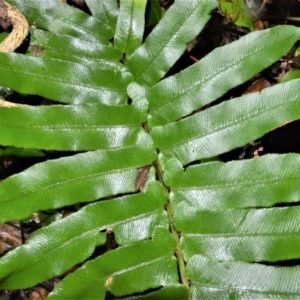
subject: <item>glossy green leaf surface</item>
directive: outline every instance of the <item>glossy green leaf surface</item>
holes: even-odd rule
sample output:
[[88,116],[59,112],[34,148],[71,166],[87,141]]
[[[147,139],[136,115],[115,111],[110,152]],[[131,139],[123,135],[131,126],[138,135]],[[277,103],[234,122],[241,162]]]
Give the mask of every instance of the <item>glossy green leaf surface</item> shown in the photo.
[[151,0],[147,2],[146,17],[147,23],[148,23],[153,26],[154,25],[155,25],[160,21],[163,16],[163,11],[158,0]]
[[39,29],[31,29],[30,34],[30,44],[32,48],[32,54],[35,55],[38,51],[42,52],[42,57],[54,58],[80,62],[83,59],[88,59],[99,60],[101,59],[119,61],[122,57],[122,53],[118,50],[108,45],[106,45],[92,41],[86,41],[82,42],[80,38],[73,37],[68,35],[61,34],[57,34],[47,31]]
[[[133,244],[131,243],[149,238],[154,231],[156,227],[162,227],[168,230],[168,222],[167,215],[163,209],[163,204],[157,210],[139,217],[133,220],[131,220],[114,225],[114,231],[116,242],[120,245]],[[153,201],[151,198],[149,201]]]
[[44,152],[40,150],[36,149],[28,149],[12,147],[5,147],[4,149],[0,149],[0,156],[3,157],[7,158],[12,157],[41,157],[45,156]]
[[[156,157],[155,151],[151,146],[151,142],[144,136],[138,141],[136,146],[130,146],[125,148],[108,150],[101,150],[79,154],[69,157],[45,162],[36,165],[19,174],[13,176],[5,180],[0,183],[0,208],[2,212],[0,218],[0,222],[27,217],[31,213],[38,210],[60,207],[80,202],[86,202],[121,193],[127,193],[136,191],[136,180],[138,173],[137,168],[151,164]],[[11,209],[13,204],[14,210]],[[132,154],[134,150],[135,155]]]
[[189,260],[187,267],[187,275],[192,282],[191,293],[192,291],[192,299],[226,299],[230,298],[239,299],[298,299],[300,292],[299,278],[300,272],[300,267],[277,267],[254,264],[250,264],[243,262],[218,262],[210,260],[202,256],[195,256]]
[[118,14],[119,13],[118,2],[117,0],[85,0],[85,2],[89,8],[93,16],[99,20],[113,31],[114,31],[116,26]]
[[139,112],[135,106],[123,105],[125,106],[109,106],[97,104],[65,106],[58,105],[31,107],[20,107],[12,108],[0,107],[0,144],[26,148],[32,148],[52,150],[68,150],[77,151],[118,148],[135,145],[137,141],[146,136],[140,125],[144,120],[146,116]]
[[2,76],[1,84],[5,86],[9,86],[19,92],[26,94],[36,94],[56,101],[73,104],[96,102],[106,104],[125,104],[127,100],[126,87],[132,80],[131,74],[120,64],[116,62],[111,62],[103,60],[94,62],[92,61],[82,64],[47,58],[31,57],[13,53],[0,53],[0,58],[1,62],[0,69],[0,76]]
[[145,41],[128,59],[127,66],[137,82],[143,84],[151,86],[161,79],[171,67],[185,51],[186,45],[189,42],[203,29],[210,17],[210,13],[216,6],[215,0],[191,0],[189,1],[176,1],[166,13],[164,17],[147,37]]
[[141,45],[144,31],[145,20],[145,16],[146,0],[120,0],[120,10],[114,38],[114,44],[115,48],[120,50],[128,56],[133,53],[135,49]]
[[[97,299],[104,295],[105,288],[115,295],[118,296],[130,294],[136,291],[141,291],[161,286],[173,284],[177,282],[176,260],[174,259],[173,252],[176,242],[172,239],[167,230],[156,230],[152,241],[146,241],[129,246],[110,251],[92,261],[87,263],[59,284],[48,298],[51,299],[72,299],[76,298],[85,299]],[[146,279],[140,282],[139,278]]]
[[227,162],[229,163],[215,162],[207,163],[189,167],[184,172],[180,165],[172,160],[167,164],[164,179],[165,183],[172,188],[170,195],[175,208],[183,202],[196,209],[209,210],[218,210],[234,208],[261,207],[269,207],[278,203],[299,201],[300,193],[300,156],[296,154],[276,155],[269,154],[261,157],[248,160]]
[[[255,30],[253,22],[254,22],[249,7],[251,6],[250,4],[246,4],[245,1],[244,0],[219,0],[219,9],[221,13],[225,15],[225,17],[229,19],[234,23],[239,26],[248,27],[251,31]],[[251,3],[251,2],[255,3],[256,2],[249,0],[251,1],[246,1]]]
[[[61,234],[60,228],[47,227],[51,229],[51,233],[46,231],[40,232],[31,240],[37,245],[33,248],[30,244],[19,247],[18,250],[10,253],[0,262],[1,269],[0,274],[1,281],[0,286],[2,289],[6,289],[24,288],[32,286],[52,276],[57,275],[67,270],[78,263],[88,258],[93,252],[96,246],[98,230],[96,229],[86,232],[77,232],[78,236],[73,236],[74,228],[67,228],[71,234]],[[54,224],[60,225],[59,221]]]
[[184,164],[203,158],[213,157],[230,150],[244,145],[260,137],[266,133],[280,126],[286,122],[300,118],[300,97],[299,88],[300,80],[298,79],[264,89],[261,93],[251,93],[238,98],[235,98],[212,107],[179,121],[168,124],[164,126],[158,126],[153,128],[151,135],[157,148],[159,148],[164,155],[169,158],[175,157]]
[[300,70],[291,70],[287,72],[284,76],[281,81],[282,83],[285,82],[296,79],[299,79],[300,77]]
[[[55,33],[64,34],[79,38],[96,42],[108,43],[108,40],[113,37],[113,30],[99,20],[85,13],[58,0],[49,0],[45,1],[35,0],[7,0],[12,5],[17,6],[19,10],[23,13],[30,24],[42,29],[46,29]],[[97,29],[101,28],[101,30]]]
[[277,203],[290,202],[295,202],[299,201],[300,193],[299,183],[300,157],[296,154],[292,154],[278,155],[271,154],[264,156],[248,160],[227,162],[229,163],[215,162],[207,163],[189,167],[184,172],[180,165],[172,160],[167,164],[164,179],[167,185],[172,187],[171,198],[175,207],[184,202],[192,207],[196,209],[209,210],[219,210],[233,208],[262,207],[270,207]]
[[267,67],[273,63],[289,50],[298,38],[300,34],[300,29],[295,27],[287,26],[282,25],[269,29],[249,34],[230,44],[216,49],[198,62],[177,74],[161,81],[151,89],[146,96],[149,103],[149,111],[151,116],[149,120],[151,127],[159,125],[163,125],[187,115],[222,96],[230,89],[246,81],[263,69]]
[[[25,288],[33,285],[54,275],[58,275],[75,264],[80,262],[87,258],[91,255],[96,245],[98,232],[108,227],[113,228],[116,224],[129,221],[134,220],[147,214],[151,214],[163,209],[163,205],[166,201],[164,192],[162,188],[157,182],[148,186],[145,192],[140,194],[122,197],[87,205],[79,211],[38,231],[27,244],[22,246],[5,256],[0,262],[0,288]],[[174,241],[169,239],[165,241],[170,256],[174,247]],[[155,256],[155,253],[151,253],[147,251],[143,254]],[[130,264],[130,259],[123,260],[125,264]],[[120,267],[119,260],[116,260],[117,264],[116,267]],[[87,277],[84,271],[84,277],[88,280],[92,277]],[[97,281],[98,277],[93,276],[92,279]],[[171,281],[165,283],[174,283],[175,280]],[[173,261],[173,268],[177,266]],[[163,251],[163,249],[159,249],[156,251]],[[174,275],[178,276],[175,270]],[[49,239],[52,243],[48,243]]]
[[183,202],[176,208],[175,221],[176,229],[181,232],[181,243],[186,261],[195,254],[201,254],[216,260],[255,261],[280,261],[292,259],[296,257],[300,257],[300,210],[299,206],[293,207],[258,209],[231,209],[220,211],[197,210],[188,204]]
[[[160,185],[157,182],[155,178],[155,171],[152,166],[145,183],[144,190],[149,193],[149,197],[145,198],[142,194],[139,201],[146,201],[142,206],[155,205],[156,202],[158,205],[155,210],[151,211],[150,213],[146,212],[134,218],[119,222],[111,226],[113,230],[115,240],[118,245],[125,245],[129,244],[150,238],[157,227],[168,229],[169,226],[167,214],[164,209],[164,205],[166,201],[166,193],[162,190]],[[147,203],[149,200],[151,203]]]

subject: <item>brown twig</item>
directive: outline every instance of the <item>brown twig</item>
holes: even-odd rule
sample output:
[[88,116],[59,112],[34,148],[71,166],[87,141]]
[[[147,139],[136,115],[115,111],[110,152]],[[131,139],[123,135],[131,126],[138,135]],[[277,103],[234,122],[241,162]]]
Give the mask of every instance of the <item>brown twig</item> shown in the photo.
[[[4,27],[8,25],[13,27],[13,29],[9,36],[2,41],[0,45],[0,52],[12,52],[21,45],[24,40],[27,36],[29,31],[29,25],[26,19],[20,11],[3,0],[0,0],[0,18],[2,19],[2,23],[0,25],[4,25]],[[8,28],[3,28],[6,29]]]

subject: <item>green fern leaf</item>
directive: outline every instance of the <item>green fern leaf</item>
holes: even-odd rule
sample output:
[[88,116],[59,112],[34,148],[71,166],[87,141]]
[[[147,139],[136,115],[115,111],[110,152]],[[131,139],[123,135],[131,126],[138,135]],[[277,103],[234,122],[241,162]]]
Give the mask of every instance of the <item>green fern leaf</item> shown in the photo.
[[30,34],[31,37],[30,42],[31,50],[30,54],[37,56],[40,56],[48,58],[64,59],[70,61],[76,62],[80,62],[84,59],[88,60],[92,59],[97,60],[108,60],[119,61],[122,57],[122,53],[118,50],[108,45],[98,42],[96,43],[92,41],[85,41],[83,47],[81,38],[72,37],[68,35],[58,34],[35,28],[37,29],[31,29]]
[[233,88],[246,81],[278,59],[289,50],[291,43],[295,42],[299,35],[299,28],[287,26],[278,26],[275,28],[249,34],[230,44],[216,49],[201,60],[188,68],[175,75],[163,80],[153,87],[146,95],[149,104],[149,108],[151,117],[149,121],[151,126],[163,125],[187,115],[222,96],[230,89]]
[[149,24],[152,25],[156,25],[161,19],[163,15],[163,11],[158,0],[149,0],[147,4],[147,11],[146,18]]
[[182,246],[185,257],[188,261],[194,254],[202,254],[209,258],[217,260],[254,261],[268,261],[273,262],[292,259],[300,256],[300,241],[299,243],[300,229],[300,212],[299,207],[270,208],[258,209],[230,209],[222,211],[198,211],[194,213],[195,208],[183,202],[176,208],[176,229],[180,231],[182,236]]
[[[143,134],[138,141],[136,146],[129,146],[125,148],[106,150],[101,150],[78,154],[71,157],[57,159],[36,165],[19,174],[11,177],[5,180],[0,183],[0,205],[1,209],[0,222],[4,222],[9,220],[25,218],[31,213],[37,210],[42,209],[56,208],[80,202],[94,201],[102,197],[106,197],[122,193],[129,193],[137,190],[136,183],[136,179],[138,175],[138,168],[151,164],[155,157],[155,151],[151,148],[149,139]],[[80,192],[84,190],[86,191],[83,196]],[[11,209],[13,204],[14,210]],[[134,150],[135,155],[132,154]]]
[[[73,214],[66,218],[56,222],[47,227],[40,230],[34,235],[29,243],[18,248],[13,252],[8,253],[0,262],[0,288],[10,289],[13,288],[23,288],[31,286],[46,278],[65,271],[74,265],[81,262],[90,256],[95,248],[99,231],[109,227],[113,227],[119,223],[127,223],[136,221],[138,218],[142,218],[146,215],[154,215],[160,212],[165,201],[165,195],[161,186],[155,182],[149,186],[144,193],[136,195],[125,196],[121,198],[95,203],[86,206],[78,212]],[[170,238],[169,234],[165,239],[169,240],[168,244],[170,248],[168,252],[174,248],[174,241],[170,242]],[[115,211],[115,214],[107,214],[106,211]],[[147,238],[151,237],[151,233],[145,237]],[[140,205],[141,201],[147,201]],[[54,260],[58,263],[53,264]],[[155,201],[151,201],[154,197]]]
[[[25,0],[9,0],[8,2],[12,5],[17,6],[20,11],[25,15],[29,22],[37,27],[51,31],[54,33],[63,34],[96,42],[107,43],[109,39],[113,37],[113,30],[100,20],[99,20],[65,4],[58,0],[49,0],[45,1],[33,0],[29,1]],[[97,29],[101,27],[101,31]]]
[[[146,0],[120,0],[120,9],[118,21],[114,38],[115,47],[124,53],[128,56],[137,48],[141,45],[144,31],[144,27],[145,23],[144,17],[146,6]],[[127,17],[130,16],[130,18]]]
[[[200,2],[197,0],[191,0],[189,1],[177,1],[168,11],[163,18],[150,34],[145,41],[128,59],[127,66],[137,82],[146,85],[153,85],[166,74],[170,68],[184,52],[187,43],[193,39],[201,30],[209,19],[211,10],[216,7],[216,2],[211,0],[205,0]],[[169,54],[171,50],[173,55]]]
[[2,85],[9,86],[20,93],[29,94],[36,94],[56,101],[73,104],[93,102],[107,104],[125,104],[127,100],[126,86],[133,80],[131,75],[120,63],[103,60],[85,62],[84,65],[77,63],[70,62],[49,58],[29,57],[12,53],[0,53],[1,66],[0,67],[0,73],[7,75],[3,78]]
[[117,19],[119,11],[118,4],[117,0],[112,0],[108,1],[104,0],[85,0],[85,2],[89,8],[93,16],[108,27],[114,32],[116,27]]
[[[153,128],[151,135],[157,148],[168,158],[177,157],[184,165],[195,160],[212,157],[244,145],[258,138],[268,132],[280,126],[286,122],[295,120],[300,118],[300,95],[295,92],[300,83],[299,79],[282,84],[279,84],[271,88],[267,88],[260,93],[253,93],[236,98],[213,107],[179,121],[170,123],[164,126],[158,126]],[[243,110],[236,109],[236,107],[243,107]],[[252,127],[252,131],[247,129]]]
[[290,267],[279,268],[254,264],[249,264],[242,262],[220,262],[212,261],[202,256],[198,255],[191,259],[187,267],[187,275],[192,281],[192,299],[209,299],[216,298],[220,299],[232,297],[237,297],[243,299],[272,299],[276,298],[285,299],[297,299],[300,293],[298,281],[300,269],[299,267],[289,268]]
[[59,105],[47,106],[14,108],[0,107],[0,144],[26,148],[32,148],[52,150],[67,150],[76,151],[106,149],[113,149],[122,147],[133,146],[143,135],[143,131],[140,125],[146,119],[146,115],[134,106],[122,105],[124,106],[109,106],[97,104],[91,104],[87,105],[83,105],[63,106]]
[[288,202],[295,202],[299,200],[298,196],[300,192],[299,185],[299,168],[300,156],[296,154],[276,155],[269,154],[265,156],[250,160],[240,161],[234,161],[226,163],[218,162],[212,162],[189,167],[184,171],[179,162],[174,159],[170,160],[165,166],[164,181],[168,186],[172,187],[171,198],[175,207],[181,203],[189,204],[198,210],[217,210],[233,208],[262,207],[270,207],[277,203]]
[[[68,277],[62,284],[58,286],[48,299],[72,299],[76,298],[87,299],[95,299],[104,295],[106,289],[111,291],[115,295],[120,296],[161,286],[174,284],[178,281],[176,267],[176,262],[173,256],[173,250],[175,247],[175,242],[171,237],[166,230],[155,230],[153,240],[146,241],[114,250],[108,252],[102,256],[88,263]],[[113,262],[119,261],[118,266]],[[144,278],[143,283],[138,279]],[[157,274],[157,276],[152,275]]]

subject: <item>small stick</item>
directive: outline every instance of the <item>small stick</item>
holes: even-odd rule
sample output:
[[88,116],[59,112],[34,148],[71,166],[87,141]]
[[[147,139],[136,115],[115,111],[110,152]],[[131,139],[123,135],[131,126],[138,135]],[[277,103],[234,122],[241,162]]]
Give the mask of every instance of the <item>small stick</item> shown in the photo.
[[[20,11],[3,0],[0,0],[0,12],[2,20],[9,20],[13,28],[12,32],[10,33],[8,37],[3,40],[0,45],[0,52],[12,52],[19,47],[27,36],[29,32],[29,25],[26,19]],[[6,9],[2,6],[5,5]]]

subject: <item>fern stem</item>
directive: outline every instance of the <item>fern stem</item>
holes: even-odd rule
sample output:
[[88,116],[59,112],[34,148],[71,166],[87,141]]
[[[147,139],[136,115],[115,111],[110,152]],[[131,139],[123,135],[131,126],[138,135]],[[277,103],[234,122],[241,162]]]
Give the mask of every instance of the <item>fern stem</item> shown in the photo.
[[[166,210],[168,215],[169,227],[170,231],[174,237],[176,242],[176,254],[179,272],[180,279],[183,285],[185,285],[188,290],[189,295],[189,299],[191,299],[190,294],[189,283],[186,277],[185,263],[184,260],[182,250],[181,251],[180,239],[179,235],[175,228],[173,215],[174,215],[169,195],[169,191],[168,187],[164,184],[163,177],[162,173],[163,174],[158,158],[154,163],[154,164],[156,171],[157,176],[159,180],[162,184],[163,185],[167,195],[167,199]],[[149,128],[147,123],[145,123],[143,127],[147,133],[150,133],[150,128]],[[159,151],[158,148],[157,151]]]
[[168,215],[169,224],[171,233],[172,233],[176,241],[176,254],[178,265],[181,282],[189,289],[189,285],[188,281],[186,277],[185,268],[185,264],[182,251],[181,248],[179,235],[174,226],[173,211],[171,203],[169,196],[169,189],[164,185],[162,173],[160,165],[158,161],[158,159],[154,164],[156,169],[157,175],[159,180],[163,185],[165,189],[168,196],[167,198],[168,198],[166,206],[166,210]]

